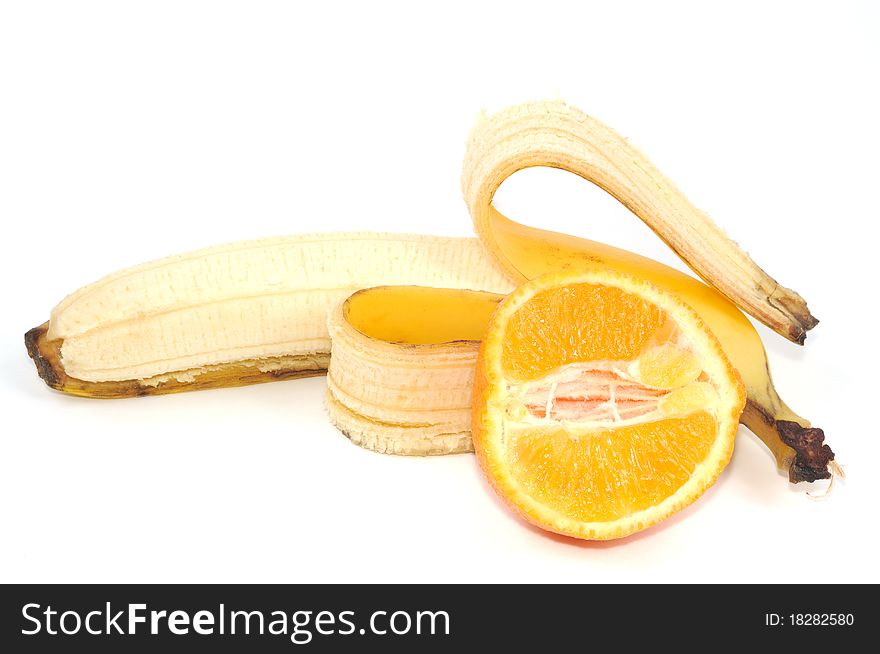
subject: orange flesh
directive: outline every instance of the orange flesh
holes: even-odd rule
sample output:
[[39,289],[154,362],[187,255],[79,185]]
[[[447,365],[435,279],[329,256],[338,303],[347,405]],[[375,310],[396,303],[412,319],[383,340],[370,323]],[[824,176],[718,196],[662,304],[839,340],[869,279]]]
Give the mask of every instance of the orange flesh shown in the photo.
[[[708,398],[709,406],[693,406],[683,402],[660,403],[663,398],[691,386],[706,387],[706,374],[681,363],[692,363],[695,356],[682,349],[680,358],[669,357],[678,328],[665,312],[651,302],[616,287],[578,284],[539,292],[511,316],[507,324],[501,362],[508,385],[510,401],[504,428],[504,443],[515,481],[536,501],[572,519],[585,522],[612,521],[653,506],[675,493],[691,476],[696,465],[707,456],[718,430],[710,395],[693,395]],[[666,387],[650,386],[633,377],[629,365],[638,359],[652,385],[672,380]],[[672,416],[658,411],[658,406],[671,406]]]
[[579,284],[539,293],[524,304],[508,323],[503,351],[502,365],[508,378],[521,380],[534,379],[568,363],[607,360],[630,360],[636,357],[650,338],[666,322],[666,316],[659,308],[646,300],[617,288],[587,284]]
[[697,464],[706,457],[717,429],[715,419],[707,412],[701,411],[682,418],[673,418],[626,427],[585,431],[577,434],[560,427],[533,427],[508,434],[508,451],[514,477],[522,488],[534,499],[570,518],[586,522],[598,522],[615,520],[655,505],[671,495],[687,481]]

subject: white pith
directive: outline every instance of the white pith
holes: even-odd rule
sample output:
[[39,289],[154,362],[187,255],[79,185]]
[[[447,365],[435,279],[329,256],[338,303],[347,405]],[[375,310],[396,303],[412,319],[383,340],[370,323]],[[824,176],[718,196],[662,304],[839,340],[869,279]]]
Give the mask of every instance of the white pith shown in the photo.
[[[679,389],[651,387],[643,383],[632,373],[638,369],[637,362],[617,361],[591,361],[564,365],[537,379],[519,383],[508,382],[507,389],[508,402],[505,419],[506,426],[511,429],[541,426],[570,427],[579,431],[594,428],[622,427],[686,415],[690,410],[680,413],[662,411],[658,405],[661,399]],[[698,407],[714,413],[714,406]]]

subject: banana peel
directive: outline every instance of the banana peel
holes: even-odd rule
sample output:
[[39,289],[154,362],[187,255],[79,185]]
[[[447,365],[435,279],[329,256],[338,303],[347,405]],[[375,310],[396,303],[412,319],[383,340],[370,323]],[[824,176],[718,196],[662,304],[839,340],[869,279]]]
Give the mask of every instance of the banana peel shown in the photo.
[[[169,258],[116,273],[74,293],[55,308],[49,322],[26,333],[25,343],[41,377],[55,390],[87,397],[115,398],[234,386],[320,374],[329,368],[327,403],[332,421],[356,443],[378,451],[419,455],[469,451],[469,387],[483,312],[474,312],[462,290],[504,295],[524,281],[549,271],[604,266],[648,280],[688,302],[712,329],[746,385],[748,402],[740,420],[764,442],[792,483],[830,478],[834,456],[822,433],[781,401],[772,383],[763,344],[740,308],[792,342],[803,344],[807,331],[817,324],[802,297],[773,280],[625,139],[598,121],[561,102],[539,102],[516,106],[480,121],[469,139],[462,176],[462,189],[478,239],[366,233],[310,235],[231,244]],[[495,191],[511,174],[532,165],[565,169],[603,188],[645,222],[703,281],[640,255],[589,240],[523,225],[500,214],[491,202]],[[388,286],[416,286],[432,290],[413,293],[406,303],[389,301]],[[353,292],[366,290],[353,309]]]
[[260,383],[324,375],[329,365],[329,353],[317,352],[311,355],[298,355],[265,359],[251,359],[178,371],[171,375],[158,375],[144,379],[137,379],[91,382],[72,377],[67,374],[61,360],[61,341],[47,339],[49,323],[47,322],[28,331],[25,335],[25,345],[41,379],[52,389],[75,396],[99,399],[115,399],[129,397],[166,394],[205,389],[242,386]]

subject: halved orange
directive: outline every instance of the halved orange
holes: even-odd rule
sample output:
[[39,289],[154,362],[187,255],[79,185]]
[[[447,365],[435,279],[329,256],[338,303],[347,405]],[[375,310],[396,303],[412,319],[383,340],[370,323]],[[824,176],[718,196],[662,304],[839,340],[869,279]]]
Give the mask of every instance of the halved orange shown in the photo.
[[603,540],[622,537],[646,528],[689,505],[713,484],[731,457],[739,417],[745,403],[745,389],[718,342],[697,314],[678,298],[644,281],[608,270],[598,269],[573,273],[551,273],[524,284],[501,302],[492,318],[481,347],[475,381],[473,439],[480,463],[497,493],[525,519],[546,530],[579,538]]

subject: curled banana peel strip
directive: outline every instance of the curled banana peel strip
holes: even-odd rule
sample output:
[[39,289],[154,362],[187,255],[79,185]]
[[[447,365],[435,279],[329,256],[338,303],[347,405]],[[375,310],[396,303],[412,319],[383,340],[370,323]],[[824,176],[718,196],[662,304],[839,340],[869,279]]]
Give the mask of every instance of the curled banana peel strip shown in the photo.
[[[834,456],[821,431],[793,412],[775,393],[760,336],[737,306],[790,340],[800,344],[816,322],[800,296],[775,282],[629,143],[605,125],[560,101],[519,105],[481,121],[470,136],[461,184],[478,239],[363,233],[293,236],[232,244],[172,257],[115,273],[70,295],[53,310],[49,322],[26,333],[26,345],[41,377],[56,390],[88,397],[116,398],[239,385],[319,374],[328,369],[327,405],[331,419],[354,443],[382,452],[422,455],[472,451],[469,428],[472,381],[479,341],[497,301],[521,282],[551,270],[603,265],[645,279],[678,295],[699,313],[718,338],[746,385],[749,401],[740,420],[763,440],[792,482],[829,478]],[[634,253],[588,240],[522,225],[502,216],[491,203],[497,188],[514,172],[534,165],[568,170],[598,185],[634,212],[707,283]]]
[[385,286],[360,290],[330,312],[329,329],[333,345],[326,398],[329,413],[334,424],[355,443],[376,451],[400,454],[443,454],[473,451],[470,429],[474,375],[480,341],[490,317],[503,295],[478,291],[407,286],[403,287]]

